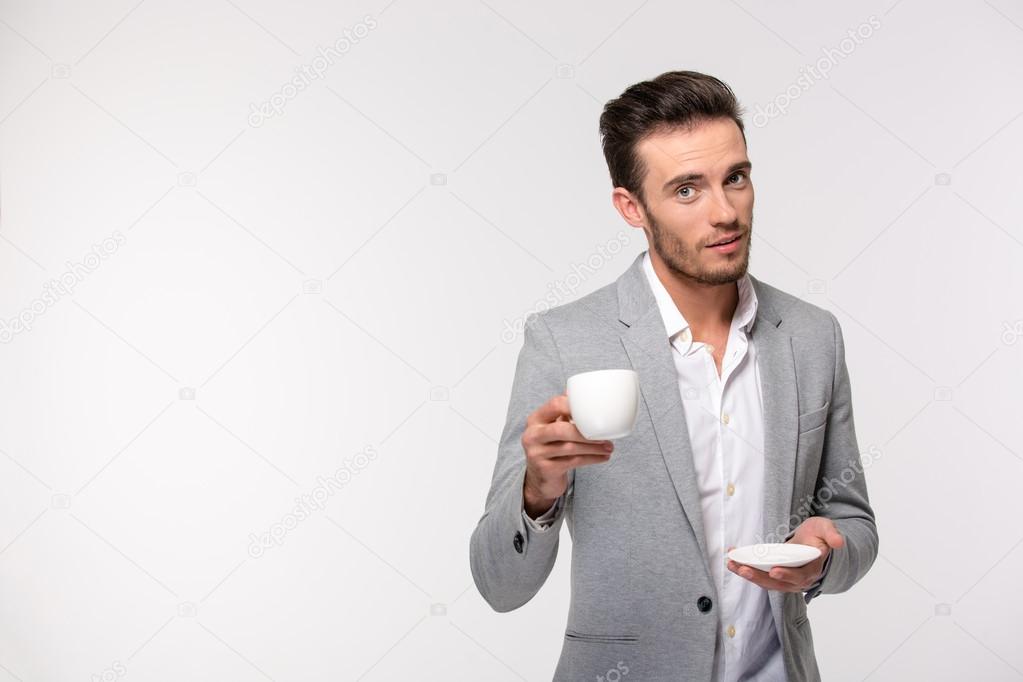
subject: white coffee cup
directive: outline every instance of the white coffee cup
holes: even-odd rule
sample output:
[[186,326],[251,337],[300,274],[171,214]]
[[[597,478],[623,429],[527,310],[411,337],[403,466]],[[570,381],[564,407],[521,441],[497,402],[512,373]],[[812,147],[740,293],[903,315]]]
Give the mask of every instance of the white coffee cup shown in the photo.
[[638,413],[639,397],[639,381],[636,371],[625,369],[610,369],[585,372],[571,376],[567,381],[567,394],[572,421],[584,437],[591,440],[609,440],[627,436],[633,430]]

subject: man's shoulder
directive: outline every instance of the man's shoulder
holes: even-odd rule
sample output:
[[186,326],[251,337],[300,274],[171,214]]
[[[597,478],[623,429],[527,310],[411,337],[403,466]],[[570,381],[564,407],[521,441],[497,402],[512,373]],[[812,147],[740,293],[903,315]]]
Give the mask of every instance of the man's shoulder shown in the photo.
[[794,335],[802,336],[806,335],[831,337],[838,326],[837,318],[829,310],[765,282],[751,275],[758,299],[758,304],[772,310],[781,321],[779,327]]
[[581,326],[606,324],[610,320],[617,319],[618,303],[617,279],[577,299],[556,306],[530,313],[527,317],[527,323],[542,319],[550,328],[577,328]]

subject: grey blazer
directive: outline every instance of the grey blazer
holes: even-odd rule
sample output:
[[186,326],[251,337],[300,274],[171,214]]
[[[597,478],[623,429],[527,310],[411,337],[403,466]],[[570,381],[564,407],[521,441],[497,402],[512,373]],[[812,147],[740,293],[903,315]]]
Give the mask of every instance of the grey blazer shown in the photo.
[[[528,316],[486,508],[470,540],[470,569],[480,594],[495,611],[508,612],[528,602],[542,586],[556,561],[561,523],[566,520],[572,540],[570,609],[554,681],[620,679],[640,681],[710,680],[719,618],[718,598],[708,563],[725,557],[708,557],[690,441],[667,333],[643,271],[641,253],[618,280],[572,303]],[[816,595],[845,592],[864,576],[877,556],[879,541],[857,445],[842,333],[835,315],[751,277],[759,302],[752,334],[764,391],[765,521],[761,542],[783,542],[805,517],[817,515],[833,519],[846,545],[833,551],[822,582],[806,594],[769,591],[769,600],[782,647],[789,681],[820,680],[806,606]],[[619,441],[609,462],[572,470],[570,491],[547,532],[531,531],[523,517],[524,452],[520,441],[528,414],[565,389],[567,377],[581,371],[628,367],[638,371],[642,400],[634,432]]]

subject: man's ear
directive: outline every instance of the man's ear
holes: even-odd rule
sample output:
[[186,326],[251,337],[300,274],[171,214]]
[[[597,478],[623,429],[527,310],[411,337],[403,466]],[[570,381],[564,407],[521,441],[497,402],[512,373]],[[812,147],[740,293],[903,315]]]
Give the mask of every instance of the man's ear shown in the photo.
[[645,212],[637,197],[628,190],[622,187],[615,187],[612,193],[612,202],[616,209],[626,222],[632,226],[638,228],[645,228],[647,220]]

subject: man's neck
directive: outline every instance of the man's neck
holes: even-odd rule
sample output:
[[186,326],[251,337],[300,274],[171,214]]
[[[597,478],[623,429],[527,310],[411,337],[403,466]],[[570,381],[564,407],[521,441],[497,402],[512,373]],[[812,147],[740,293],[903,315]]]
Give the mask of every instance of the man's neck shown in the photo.
[[729,328],[739,300],[737,283],[733,282],[717,285],[708,284],[696,281],[689,277],[681,276],[670,270],[657,254],[650,250],[650,256],[653,269],[682,315],[691,327],[694,339],[706,336],[717,336],[717,330]]

